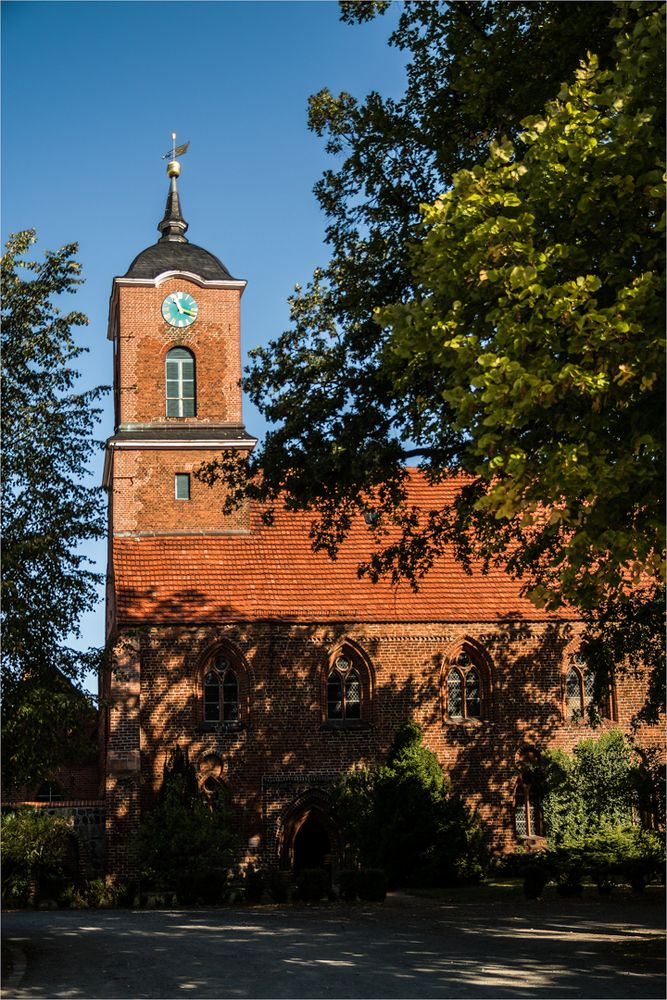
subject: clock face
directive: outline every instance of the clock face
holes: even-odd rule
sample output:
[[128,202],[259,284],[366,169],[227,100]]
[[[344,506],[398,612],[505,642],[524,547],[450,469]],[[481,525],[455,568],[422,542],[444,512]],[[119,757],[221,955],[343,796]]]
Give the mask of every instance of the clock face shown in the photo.
[[194,322],[198,314],[198,305],[193,296],[186,292],[180,291],[176,291],[169,294],[164,300],[162,304],[162,315],[165,321],[171,325],[180,328],[189,326]]

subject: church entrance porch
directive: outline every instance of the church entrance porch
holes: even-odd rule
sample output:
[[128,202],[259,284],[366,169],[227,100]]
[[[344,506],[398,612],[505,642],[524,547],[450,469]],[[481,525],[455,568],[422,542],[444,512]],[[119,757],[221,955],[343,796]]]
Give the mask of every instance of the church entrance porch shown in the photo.
[[281,869],[293,871],[295,874],[307,869],[325,869],[331,876],[332,868],[337,865],[339,853],[339,835],[331,814],[328,801],[323,794],[312,793],[294,802],[284,813],[278,829],[278,856]]

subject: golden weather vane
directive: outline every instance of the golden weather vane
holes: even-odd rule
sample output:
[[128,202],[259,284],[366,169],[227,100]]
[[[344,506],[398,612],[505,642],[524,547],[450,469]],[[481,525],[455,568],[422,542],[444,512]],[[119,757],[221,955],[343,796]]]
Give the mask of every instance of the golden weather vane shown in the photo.
[[189,141],[177,147],[175,143],[176,139],[176,133],[172,132],[172,149],[163,155],[161,159],[167,159],[176,160],[176,158],[185,154],[189,146]]

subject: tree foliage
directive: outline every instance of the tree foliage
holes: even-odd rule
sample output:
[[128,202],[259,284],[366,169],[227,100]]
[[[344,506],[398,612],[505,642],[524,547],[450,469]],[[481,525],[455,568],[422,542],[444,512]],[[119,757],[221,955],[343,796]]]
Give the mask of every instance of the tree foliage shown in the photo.
[[[228,457],[202,472],[209,482],[222,475],[232,488],[227,504],[245,494],[313,511],[313,544],[334,556],[358,511],[373,506],[375,553],[360,572],[417,582],[450,543],[467,566],[473,557],[501,562],[520,577],[535,603],[554,607],[565,600],[589,618],[587,653],[602,690],[610,678],[610,661],[644,660],[653,669],[649,718],[664,704],[661,613],[664,606],[664,341],[661,330],[664,268],[662,209],[664,157],[664,8],[656,3],[405,3],[390,42],[408,56],[406,92],[400,100],[321,92],[311,97],[309,123],[336,161],[314,188],[326,216],[331,258],[291,300],[292,328],[253,354],[244,388],[273,426],[248,465]],[[412,459],[434,478],[461,474],[465,483],[455,508],[419,512],[406,503],[405,464]],[[383,2],[341,4],[344,21],[366,21],[387,9]]]
[[68,838],[71,834],[71,824],[65,817],[53,815],[41,810],[20,809],[2,816],[1,825],[3,861],[3,895],[9,902],[23,905],[30,900],[35,901],[39,897],[40,883],[48,880],[52,881],[62,874]]
[[353,861],[366,867],[383,869],[392,885],[434,884],[446,885],[479,880],[488,862],[488,852],[483,827],[445,780],[436,756],[423,745],[420,726],[408,721],[397,732],[385,765],[376,768],[353,771],[340,782],[336,792],[336,812]]
[[664,14],[650,3],[613,19],[618,33],[615,65],[604,71],[592,55],[540,115],[524,119],[519,148],[508,141],[493,143],[486,163],[455,174],[453,187],[424,211],[427,234],[412,258],[417,290],[411,300],[379,311],[379,319],[391,330],[386,357],[403,396],[419,396],[419,439],[438,450],[449,435],[457,436],[455,466],[479,479],[475,509],[494,518],[495,547],[512,551],[507,564],[519,573],[530,570],[533,597],[556,607],[564,597],[587,609],[643,580],[662,579],[664,568],[664,100],[653,80],[662,76]]
[[664,771],[659,775],[650,754],[637,752],[628,742],[620,730],[611,729],[598,737],[582,740],[570,755],[561,750],[545,751],[536,781],[541,785],[543,809],[546,832],[550,847],[583,841],[605,829],[621,830],[630,827],[642,817],[650,825],[664,824]]
[[61,295],[74,292],[81,281],[75,243],[45,254],[43,261],[26,258],[37,237],[33,230],[11,236],[2,259],[2,396],[3,480],[2,679],[3,777],[7,784],[33,783],[51,774],[66,748],[73,751],[72,741],[90,715],[91,704],[76,686],[95,659],[69,648],[68,639],[79,634],[79,616],[96,604],[98,576],[78,549],[82,542],[102,536],[105,529],[101,489],[86,484],[87,464],[96,445],[91,436],[99,411],[94,405],[104,390],[77,391],[76,359],[86,350],[76,344],[74,329],[88,323],[85,316],[77,311],[63,313],[57,304]]

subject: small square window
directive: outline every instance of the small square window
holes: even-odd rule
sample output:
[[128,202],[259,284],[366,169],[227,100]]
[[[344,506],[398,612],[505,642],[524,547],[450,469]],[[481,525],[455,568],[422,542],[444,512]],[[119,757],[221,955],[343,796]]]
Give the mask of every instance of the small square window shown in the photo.
[[178,500],[190,500],[190,474],[177,473],[175,476],[175,498]]

